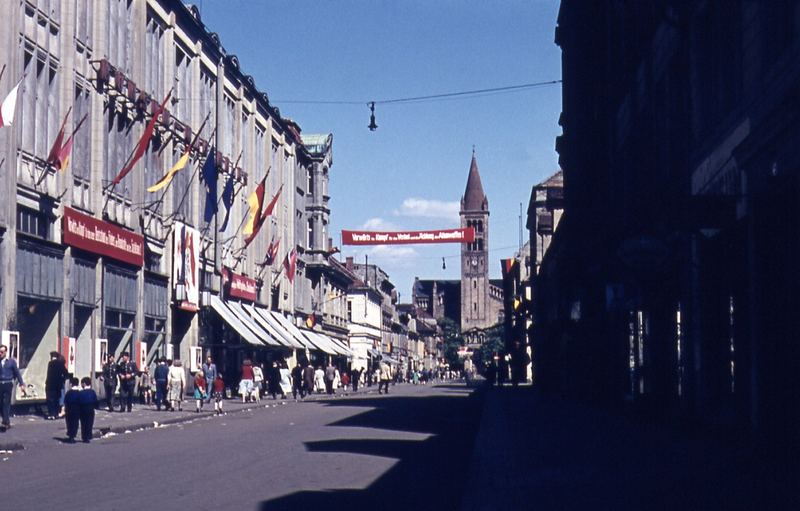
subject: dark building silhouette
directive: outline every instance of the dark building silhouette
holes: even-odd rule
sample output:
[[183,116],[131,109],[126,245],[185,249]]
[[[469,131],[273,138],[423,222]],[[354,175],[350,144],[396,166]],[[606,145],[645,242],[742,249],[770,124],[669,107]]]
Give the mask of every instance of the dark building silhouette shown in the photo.
[[800,299],[800,150],[796,117],[800,100],[800,12],[797,1],[753,2],[743,0],[608,2],[562,1],[555,38],[563,53],[563,132],[556,144],[563,172],[565,212],[534,281],[534,363],[540,385],[574,396],[615,403],[630,402],[647,409],[760,432],[765,438],[798,440],[800,429],[800,345],[797,341]]

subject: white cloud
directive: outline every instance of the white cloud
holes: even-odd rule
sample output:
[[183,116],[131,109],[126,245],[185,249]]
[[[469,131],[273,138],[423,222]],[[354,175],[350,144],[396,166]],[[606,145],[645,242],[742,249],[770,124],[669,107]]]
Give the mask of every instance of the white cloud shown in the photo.
[[458,201],[447,202],[443,201],[418,198],[411,197],[404,200],[399,210],[395,210],[394,214],[398,216],[419,217],[443,219],[455,221],[459,220],[459,215],[460,205]]
[[418,252],[413,248],[409,246],[397,245],[378,245],[368,249],[366,253],[370,256],[370,262],[376,263],[391,274],[392,268],[406,268],[415,266],[418,262]]
[[369,219],[362,224],[361,229],[377,231],[392,231],[397,230],[397,226],[390,222],[388,222],[384,219],[379,217],[375,217]]

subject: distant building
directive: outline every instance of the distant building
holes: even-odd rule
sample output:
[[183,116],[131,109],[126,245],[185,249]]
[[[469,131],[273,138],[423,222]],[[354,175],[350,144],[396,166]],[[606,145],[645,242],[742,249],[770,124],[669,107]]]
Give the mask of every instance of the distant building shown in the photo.
[[461,280],[415,280],[412,295],[414,304],[435,319],[446,317],[457,323],[468,344],[477,345],[483,341],[484,336],[483,331],[502,320],[502,284],[500,279],[493,281],[489,279],[489,203],[483,189],[477,163],[473,153],[466,188],[460,204],[461,228],[471,227],[475,229],[475,241],[461,245]]

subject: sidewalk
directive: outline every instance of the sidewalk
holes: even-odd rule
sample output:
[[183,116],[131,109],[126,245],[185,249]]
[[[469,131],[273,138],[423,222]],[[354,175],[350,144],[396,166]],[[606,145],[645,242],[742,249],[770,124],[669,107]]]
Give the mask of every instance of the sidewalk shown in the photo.
[[[186,422],[214,415],[213,403],[205,403],[201,413],[195,413],[195,400],[185,400],[182,411],[157,411],[154,405],[146,405],[135,403],[131,413],[115,411],[110,413],[104,408],[97,410],[92,437],[96,439],[109,434],[121,434]],[[11,421],[12,427],[4,433],[0,431],[0,451],[13,451],[20,450],[39,444],[65,439],[66,424],[63,418],[49,421],[38,415],[14,415]],[[227,399],[223,401],[224,412],[229,414],[267,407],[296,405],[290,393],[286,400],[278,399],[274,400],[270,397],[263,398],[259,403],[242,403],[241,399]],[[323,401],[333,399],[347,399],[342,390],[338,388],[336,396],[332,398],[324,394],[314,394],[296,403]],[[377,391],[377,386],[372,387],[360,387],[357,394],[348,389],[348,396],[360,396]]]
[[667,424],[649,422],[602,409],[545,396],[532,387],[485,389],[484,410],[473,453],[466,492],[462,501],[463,510],[530,509],[798,509],[797,468],[777,467],[751,448],[701,431],[681,431]]

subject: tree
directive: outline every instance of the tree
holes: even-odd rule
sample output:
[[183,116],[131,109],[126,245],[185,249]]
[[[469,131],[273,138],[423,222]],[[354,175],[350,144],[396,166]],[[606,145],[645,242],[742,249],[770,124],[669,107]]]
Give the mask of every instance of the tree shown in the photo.
[[505,345],[503,337],[503,325],[499,323],[485,330],[485,340],[478,350],[475,351],[472,358],[473,362],[479,373],[483,374],[486,368],[490,363],[495,353],[503,357],[505,350]]
[[459,356],[459,348],[465,345],[459,326],[456,322],[449,318],[444,317],[437,320],[437,324],[443,332],[445,361],[449,364],[450,368],[455,370],[459,369],[463,369],[463,361]]

